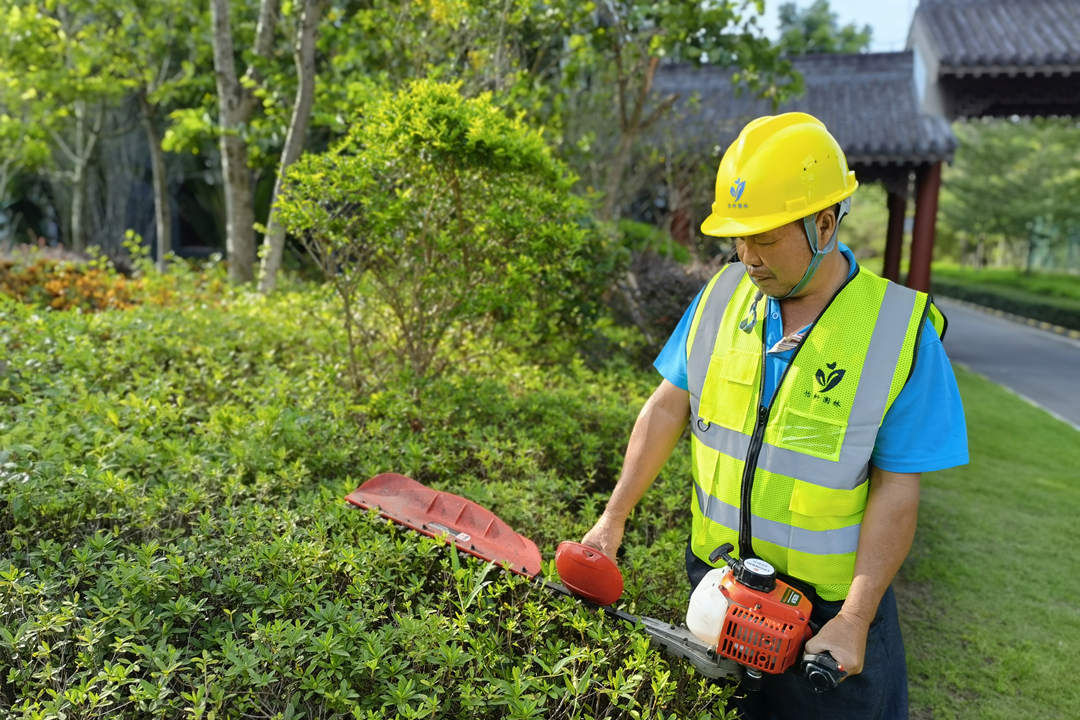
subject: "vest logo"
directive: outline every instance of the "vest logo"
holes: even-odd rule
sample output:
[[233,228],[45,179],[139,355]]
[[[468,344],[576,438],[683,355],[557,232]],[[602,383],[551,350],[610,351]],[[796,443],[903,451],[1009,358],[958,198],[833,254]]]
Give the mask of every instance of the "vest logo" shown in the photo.
[[826,364],[826,366],[831,372],[826,376],[824,369],[818,369],[815,375],[815,378],[820,387],[822,392],[826,392],[836,387],[844,377],[845,373],[845,369],[836,369],[837,362]]
[[737,177],[729,190],[730,193],[736,202],[739,201],[744,191],[746,183]]

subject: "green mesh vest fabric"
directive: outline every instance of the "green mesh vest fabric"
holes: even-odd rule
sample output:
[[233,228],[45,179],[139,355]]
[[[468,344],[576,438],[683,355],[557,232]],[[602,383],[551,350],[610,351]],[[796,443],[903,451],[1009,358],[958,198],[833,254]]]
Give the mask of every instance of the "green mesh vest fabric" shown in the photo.
[[704,560],[719,545],[729,541],[739,549],[740,532],[749,524],[752,553],[772,563],[780,572],[813,585],[821,598],[834,601],[846,597],[852,578],[858,538],[868,490],[869,462],[880,423],[910,374],[922,323],[930,309],[927,296],[887,281],[861,268],[837,293],[794,354],[767,413],[761,413],[764,320],[746,332],[739,325],[750,313],[757,292],[741,264],[730,265],[717,274],[705,289],[691,326],[687,347],[694,479],[691,544],[696,555]]

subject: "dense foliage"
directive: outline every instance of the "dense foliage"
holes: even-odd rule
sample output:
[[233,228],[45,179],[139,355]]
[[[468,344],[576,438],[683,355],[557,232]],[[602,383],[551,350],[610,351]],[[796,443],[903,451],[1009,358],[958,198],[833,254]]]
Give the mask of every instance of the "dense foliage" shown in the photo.
[[[398,471],[489,506],[551,557],[558,540],[580,536],[595,517],[615,477],[634,412],[653,382],[648,374],[615,364],[596,375],[574,360],[542,372],[506,354],[434,383],[419,403],[394,387],[358,402],[341,382],[344,370],[330,349],[340,341],[324,291],[283,292],[273,298],[231,293],[210,306],[193,289],[174,304],[92,314],[56,312],[0,298],[0,666],[0,714],[10,717],[516,717],[718,717],[724,693],[648,646],[646,636],[482,564],[344,505],[342,496],[377,471]],[[685,586],[681,568],[687,465],[680,457],[639,509],[623,559],[629,609],[677,621],[684,610]]]
[[1080,157],[1080,126],[1074,119],[1060,118],[971,121],[953,125],[960,142],[955,161],[945,169],[942,190],[938,245],[959,260],[973,266],[1009,266],[1029,269],[1080,271]]

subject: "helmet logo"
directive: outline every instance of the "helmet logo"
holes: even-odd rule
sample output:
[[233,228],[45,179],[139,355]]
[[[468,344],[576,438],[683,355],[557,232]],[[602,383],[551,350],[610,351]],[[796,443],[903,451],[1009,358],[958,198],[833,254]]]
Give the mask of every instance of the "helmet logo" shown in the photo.
[[744,191],[746,183],[737,177],[729,190],[729,192],[736,202],[739,201]]

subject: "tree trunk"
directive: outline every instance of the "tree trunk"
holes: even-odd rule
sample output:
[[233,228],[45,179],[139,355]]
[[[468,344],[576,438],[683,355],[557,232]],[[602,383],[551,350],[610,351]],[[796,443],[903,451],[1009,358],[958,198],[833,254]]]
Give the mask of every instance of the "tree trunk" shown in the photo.
[[72,173],[72,199],[70,223],[71,236],[70,241],[70,248],[75,252],[80,253],[85,252],[87,245],[85,234],[84,214],[86,175],[86,161],[78,161],[75,166]]
[[247,161],[247,149],[244,139],[226,130],[221,139],[222,172],[225,186],[226,231],[226,245],[228,261],[228,272],[230,280],[237,283],[251,282],[254,278],[255,244],[253,192]]
[[[253,281],[254,277],[255,245],[254,220],[254,203],[246,143],[242,135],[242,131],[254,108],[254,97],[241,86],[236,73],[233,41],[230,23],[228,0],[211,0],[214,63],[219,107],[220,143],[223,180],[225,187],[226,223],[226,239],[230,280],[240,283]],[[265,0],[261,6],[259,24],[256,35],[256,53],[268,52],[276,13],[276,3]]]
[[153,115],[153,111],[144,94],[139,96],[142,113],[142,123],[145,130],[151,158],[155,212],[155,219],[157,258],[157,270],[163,273],[166,269],[166,255],[172,250],[170,199],[168,193],[168,183],[161,141]]
[[276,203],[281,191],[286,170],[299,156],[303,148],[313,104],[315,84],[315,48],[319,21],[327,0],[305,0],[301,20],[298,29],[294,55],[295,59],[298,84],[293,111],[271,199],[270,215],[267,224],[267,231],[263,244],[263,254],[260,272],[259,291],[270,294],[276,287],[276,279],[282,260],[285,232],[278,219]]
[[86,103],[80,100],[75,102],[76,132],[74,142],[74,150],[65,149],[72,162],[71,248],[77,252],[85,252],[88,245],[86,234],[85,211],[87,176],[87,171],[103,127],[104,117],[104,106],[99,106],[94,118],[88,123]]
[[605,220],[616,220],[619,213],[618,208],[619,196],[623,178],[630,159],[630,155],[633,145],[634,135],[630,132],[623,131],[620,135],[617,147],[608,170],[604,201],[601,218]]
[[659,56],[650,56],[644,66],[635,69],[640,75],[632,107],[626,93],[632,76],[623,69],[621,57],[617,59],[618,85],[617,102],[620,120],[619,141],[608,170],[605,189],[606,193],[601,217],[606,220],[616,220],[619,215],[619,203],[624,177],[629,166],[634,145],[643,132],[647,130],[674,105],[678,96],[673,93],[658,101],[647,117],[645,113],[653,82],[660,60]]

